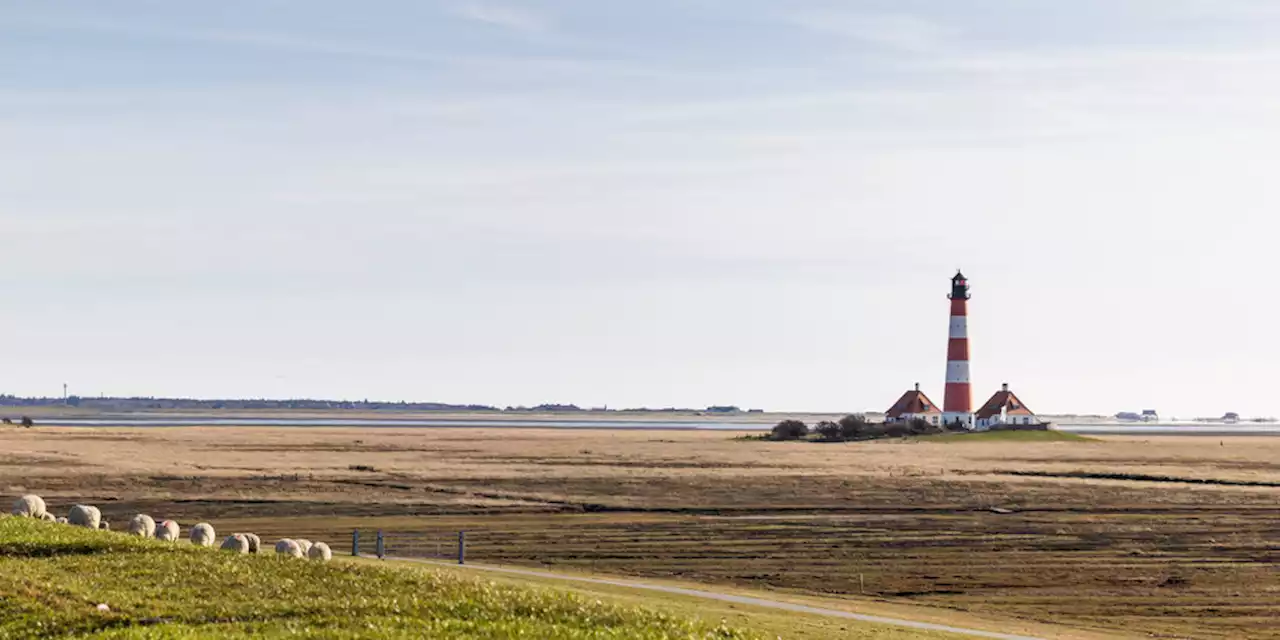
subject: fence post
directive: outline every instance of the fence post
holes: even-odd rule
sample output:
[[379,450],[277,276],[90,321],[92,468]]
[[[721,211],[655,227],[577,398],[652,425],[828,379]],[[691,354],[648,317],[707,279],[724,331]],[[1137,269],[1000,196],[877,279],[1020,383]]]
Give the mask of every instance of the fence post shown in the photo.
[[385,559],[385,551],[383,530],[379,530],[377,533],[376,546],[376,551],[378,559]]
[[359,557],[360,554],[359,549],[359,529],[353,530],[352,537],[352,557]]
[[458,565],[465,565],[466,546],[465,531],[459,531],[458,538]]

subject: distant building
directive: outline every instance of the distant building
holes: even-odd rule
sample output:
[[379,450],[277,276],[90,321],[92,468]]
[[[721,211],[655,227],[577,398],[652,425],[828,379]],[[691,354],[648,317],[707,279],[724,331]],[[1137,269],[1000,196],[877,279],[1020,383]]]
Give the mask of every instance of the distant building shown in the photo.
[[966,277],[958,270],[952,281],[952,290],[948,297],[950,301],[949,335],[944,396],[943,419],[947,425],[957,425],[967,429],[974,429],[974,416],[972,410],[972,395],[970,383],[970,357],[967,330],[967,303],[971,296]]
[[976,427],[980,430],[984,430],[1001,425],[1018,426],[1041,425],[1040,419],[1011,391],[1007,383],[1002,385],[1002,389],[994,394],[975,414]]
[[1155,422],[1159,421],[1159,417],[1157,411],[1153,409],[1146,409],[1148,410],[1143,410],[1140,419],[1145,422]]
[[1234,424],[1239,422],[1240,418],[1239,414],[1235,412],[1228,412],[1222,417],[1222,422],[1229,424]]
[[920,389],[920,384],[916,383],[914,389],[906,392],[885,414],[885,422],[889,423],[912,420],[918,418],[924,419],[935,425],[940,424],[942,412]]

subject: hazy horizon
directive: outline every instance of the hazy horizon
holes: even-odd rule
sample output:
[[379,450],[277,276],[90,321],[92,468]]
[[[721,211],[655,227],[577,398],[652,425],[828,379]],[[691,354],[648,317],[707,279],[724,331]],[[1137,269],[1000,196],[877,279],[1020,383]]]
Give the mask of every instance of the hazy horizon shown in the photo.
[[945,364],[949,277],[962,267],[974,288],[969,310],[975,406],[1006,382],[1038,413],[1104,414],[1153,408],[1165,415],[1275,415],[1270,374],[1280,355],[1280,332],[1270,326],[1277,183],[1268,170],[1279,162],[1280,5],[1266,0],[870,1],[661,0],[645,3],[382,0],[360,5],[330,0],[182,4],[137,0],[106,4],[57,1],[0,6],[0,282],[10,306],[0,316],[0,393],[57,396],[64,382],[84,396],[405,398],[463,404],[694,407],[727,404],[777,411],[882,411],[915,382],[941,402]]
[[[441,405],[450,408],[414,410],[409,411],[447,413],[477,411],[559,413],[575,411],[571,409],[539,409],[544,406],[575,407],[583,413],[602,412],[696,412],[727,416],[765,413],[775,415],[796,415],[884,414],[887,409],[872,407],[826,411],[816,410],[765,410],[750,406],[708,404],[697,406],[599,406],[583,405],[569,401],[539,403],[531,405],[512,405],[501,403],[478,403],[462,404],[435,399],[288,397],[213,397],[191,396],[81,396],[71,393],[70,397],[79,401],[115,401],[230,402],[310,403],[319,402],[383,405]],[[1050,417],[1116,418],[1119,413],[1141,414],[1142,410],[1122,411],[1107,414],[1087,413],[1042,413],[1038,415]],[[1221,418],[1225,415],[1180,415],[1160,414],[1159,421],[1185,421]],[[18,400],[47,402],[51,404],[29,405],[44,407],[59,406],[64,396],[19,396]],[[1276,420],[1274,415],[1238,415],[1240,420]],[[736,406],[738,412],[723,411]],[[73,402],[72,407],[83,407],[79,402]],[[304,412],[309,409],[303,407],[296,410]],[[977,400],[975,410],[983,401]],[[225,408],[229,411],[241,410],[236,408]],[[258,409],[242,409],[250,412]]]

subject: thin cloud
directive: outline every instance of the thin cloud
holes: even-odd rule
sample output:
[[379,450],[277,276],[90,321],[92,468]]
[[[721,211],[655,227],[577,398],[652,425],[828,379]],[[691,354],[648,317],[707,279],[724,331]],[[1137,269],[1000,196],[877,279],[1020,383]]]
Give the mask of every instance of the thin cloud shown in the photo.
[[1208,67],[1222,68],[1280,64],[1280,49],[1232,50],[1207,51],[1192,50],[1077,49],[1039,52],[1012,51],[976,52],[913,63],[922,68],[988,73],[993,72],[1038,72],[1174,69],[1184,72],[1188,69]]
[[808,30],[852,39],[876,46],[895,50],[913,52],[927,52],[939,49],[958,33],[957,29],[912,15],[902,14],[874,14],[840,11],[808,11],[788,15],[786,19],[789,23]]
[[466,2],[453,7],[452,13],[458,17],[496,27],[527,33],[541,33],[547,31],[548,23],[544,16],[516,7],[477,2]]
[[[302,53],[413,64],[429,64],[570,73],[606,73],[612,76],[671,79],[700,79],[707,73],[629,64],[617,57],[524,56],[454,51],[417,50],[366,42],[314,37],[292,33],[265,31],[149,27],[104,20],[36,20],[24,20],[19,25],[29,29],[103,34],[150,40],[230,46],[294,53]],[[513,29],[520,25],[529,30],[535,22],[545,29],[547,25],[531,13],[501,10],[485,5],[467,18],[493,24],[503,24]],[[545,37],[548,33],[540,30],[537,35]]]

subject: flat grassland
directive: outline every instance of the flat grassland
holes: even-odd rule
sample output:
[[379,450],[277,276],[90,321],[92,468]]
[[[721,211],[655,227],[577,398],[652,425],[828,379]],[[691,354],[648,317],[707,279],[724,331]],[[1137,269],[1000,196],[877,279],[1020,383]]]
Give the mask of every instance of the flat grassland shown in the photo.
[[1063,637],[1280,637],[1280,438],[1152,437],[1081,440],[950,438],[834,444],[745,441],[723,432],[538,429],[154,428],[135,429],[43,428],[0,430],[0,482],[10,494],[38,491],[60,512],[75,500],[99,504],[109,520],[122,521],[139,511],[183,521],[208,520],[220,529],[327,540],[340,550],[353,529],[384,529],[390,554],[449,555],[458,530],[468,530],[469,560],[601,572],[663,580],[692,581],[877,607],[914,606],[947,621],[1000,629],[1016,623],[1061,623],[1083,631],[1040,632]]

